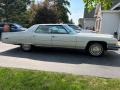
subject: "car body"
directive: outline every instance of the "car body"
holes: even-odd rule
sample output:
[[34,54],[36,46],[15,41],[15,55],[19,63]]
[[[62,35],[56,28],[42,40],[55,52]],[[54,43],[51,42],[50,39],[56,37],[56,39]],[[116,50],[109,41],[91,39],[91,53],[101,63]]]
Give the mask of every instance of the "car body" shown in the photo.
[[[103,55],[104,51],[109,50],[118,50],[118,43],[117,39],[116,39],[111,35],[102,34],[92,33],[77,33],[74,29],[70,28],[67,24],[36,24],[38,25],[34,25],[29,28],[28,29],[28,30],[20,32],[7,32],[2,34],[2,42],[5,43],[12,44],[21,45],[21,47],[24,51],[28,51],[30,50],[32,46],[36,46],[53,47],[70,48],[78,49],[82,49],[86,50],[89,54],[95,56],[99,56]],[[99,51],[98,53],[96,52]],[[91,51],[93,52],[90,52]]]

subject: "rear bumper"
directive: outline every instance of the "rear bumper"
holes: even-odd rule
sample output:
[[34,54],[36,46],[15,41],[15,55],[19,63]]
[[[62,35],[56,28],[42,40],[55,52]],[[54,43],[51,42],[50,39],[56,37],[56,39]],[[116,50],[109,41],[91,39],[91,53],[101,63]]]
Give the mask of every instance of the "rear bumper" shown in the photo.
[[120,45],[108,45],[107,48],[109,50],[119,50],[120,49]]

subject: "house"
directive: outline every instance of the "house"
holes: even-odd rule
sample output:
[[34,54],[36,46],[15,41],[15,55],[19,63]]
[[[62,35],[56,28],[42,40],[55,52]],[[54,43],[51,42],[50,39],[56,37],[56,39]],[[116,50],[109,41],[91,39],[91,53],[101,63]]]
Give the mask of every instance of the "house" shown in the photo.
[[100,33],[111,34],[115,36],[116,36],[116,38],[120,40],[120,2],[118,3],[114,6],[110,9],[112,10],[104,11],[102,11],[102,20],[101,27],[102,27],[100,31],[99,30]]
[[[81,26],[85,28],[83,29],[90,28],[94,28],[95,27],[95,23],[96,19],[94,18],[95,10],[95,9],[90,12],[86,9],[88,8],[85,8],[84,13],[84,18],[83,19],[81,18],[80,17],[79,24],[83,25]],[[111,10],[120,10],[120,0],[113,0],[113,4]],[[81,23],[82,22],[84,23]]]

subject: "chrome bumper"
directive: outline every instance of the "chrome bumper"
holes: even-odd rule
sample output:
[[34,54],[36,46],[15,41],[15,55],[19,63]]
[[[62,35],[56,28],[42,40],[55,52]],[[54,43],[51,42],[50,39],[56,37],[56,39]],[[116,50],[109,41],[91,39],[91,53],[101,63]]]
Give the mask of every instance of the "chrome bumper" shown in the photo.
[[114,45],[116,44],[109,44],[107,47],[108,50],[119,50],[120,49],[120,45],[118,44]]

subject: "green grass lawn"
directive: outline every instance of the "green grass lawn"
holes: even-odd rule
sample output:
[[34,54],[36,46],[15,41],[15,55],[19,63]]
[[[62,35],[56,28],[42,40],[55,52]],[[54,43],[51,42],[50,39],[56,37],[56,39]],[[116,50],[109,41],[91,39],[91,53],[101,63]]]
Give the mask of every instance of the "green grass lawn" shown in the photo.
[[83,76],[75,76],[67,74],[52,73],[48,72],[34,71],[18,69],[12,69],[4,68],[0,68],[0,90],[120,90],[120,78],[119,80],[115,79],[109,79],[93,77]]

